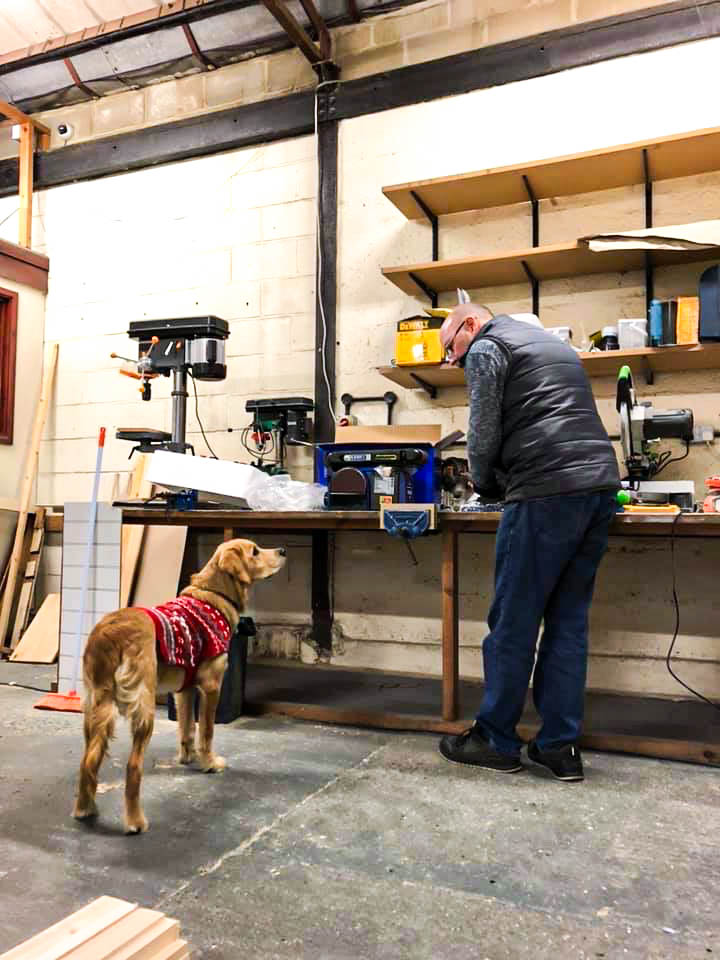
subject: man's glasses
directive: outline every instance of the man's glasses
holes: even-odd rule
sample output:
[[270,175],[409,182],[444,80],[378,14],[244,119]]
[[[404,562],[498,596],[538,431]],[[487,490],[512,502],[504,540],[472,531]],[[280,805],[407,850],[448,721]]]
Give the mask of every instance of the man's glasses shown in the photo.
[[460,332],[465,326],[466,320],[463,321],[458,328],[446,348],[446,359],[449,360],[453,359],[452,349],[455,341]]

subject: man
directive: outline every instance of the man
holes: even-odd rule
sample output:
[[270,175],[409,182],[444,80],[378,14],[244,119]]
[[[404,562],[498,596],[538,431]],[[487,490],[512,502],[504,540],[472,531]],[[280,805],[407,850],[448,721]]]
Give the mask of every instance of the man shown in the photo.
[[[440,336],[450,362],[465,367],[469,399],[468,453],[474,489],[481,498],[506,500],[496,542],[495,595],[488,618],[490,632],[483,645],[485,692],[474,726],[461,735],[443,737],[439,749],[446,759],[507,773],[520,771],[521,741],[516,732],[534,665],[533,699],[543,725],[528,749],[528,759],[547,768],[560,780],[583,780],[583,766],[577,743],[581,732],[588,646],[588,614],[598,567],[605,552],[620,481],[615,453],[600,419],[586,374],[574,350],[540,327],[505,315],[493,316],[487,308],[463,302],[444,321]],[[545,624],[535,663],[535,653],[541,622]]]

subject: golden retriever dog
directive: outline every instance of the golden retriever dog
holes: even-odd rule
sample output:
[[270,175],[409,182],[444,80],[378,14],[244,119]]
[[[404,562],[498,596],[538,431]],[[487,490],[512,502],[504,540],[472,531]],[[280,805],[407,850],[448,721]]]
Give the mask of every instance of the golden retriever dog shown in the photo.
[[[227,652],[211,655],[218,649],[225,650],[245,608],[249,589],[254,581],[271,577],[285,565],[285,549],[262,549],[249,540],[235,539],[221,544],[203,569],[191,577],[191,583],[176,600],[148,611],[141,608],[126,608],[105,616],[91,631],[84,654],[83,671],[86,694],[84,713],[85,752],[81,763],[74,815],[78,820],[97,816],[96,797],[98,772],[114,733],[115,708],[131,722],[132,748],[127,766],[125,792],[125,830],[128,835],[144,832],[149,826],[141,808],[140,795],[144,753],[153,732],[156,693],[175,693],[177,708],[179,749],[177,759],[183,765],[197,760],[203,772],[221,771],[226,761],[213,753],[214,718],[227,662]],[[194,687],[201,692],[198,738],[195,745]],[[164,663],[157,653],[167,653],[169,647],[173,655]],[[170,629],[171,625],[180,630],[180,638]],[[191,611],[187,620],[182,618],[186,608]],[[170,612],[163,619],[156,611]]]

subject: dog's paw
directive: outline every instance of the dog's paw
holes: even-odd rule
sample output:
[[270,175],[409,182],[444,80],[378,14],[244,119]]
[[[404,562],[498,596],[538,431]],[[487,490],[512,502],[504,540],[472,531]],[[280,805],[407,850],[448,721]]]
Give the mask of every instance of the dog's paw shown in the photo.
[[220,772],[225,769],[227,765],[225,758],[215,755],[211,755],[209,756],[201,756],[198,758],[202,772],[207,773],[211,773]]
[[126,819],[125,824],[125,835],[137,835],[146,832],[149,826],[147,819],[142,814],[140,817],[131,821]]
[[186,765],[194,763],[197,759],[197,755],[195,749],[189,749],[181,748],[176,756],[176,762],[181,765]]
[[94,801],[86,805],[81,805],[79,802],[75,804],[72,814],[73,817],[78,820],[88,820],[97,817],[98,813],[97,807]]

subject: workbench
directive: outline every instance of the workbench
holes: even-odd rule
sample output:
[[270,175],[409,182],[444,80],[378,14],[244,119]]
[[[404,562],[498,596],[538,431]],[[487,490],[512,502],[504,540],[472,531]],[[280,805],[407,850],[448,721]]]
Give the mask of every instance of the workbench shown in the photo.
[[[254,665],[249,672],[248,713],[280,713],[315,721],[408,730],[459,732],[470,724],[473,715],[461,712],[460,694],[463,689],[467,707],[478,708],[483,684],[475,681],[459,681],[459,581],[458,540],[464,534],[495,535],[500,514],[464,513],[441,513],[437,537],[441,553],[442,679],[381,674],[385,682],[378,684],[378,673],[325,665],[291,667]],[[720,712],[697,700],[587,693],[584,747],[630,753],[720,766]],[[312,538],[312,606],[313,638],[321,652],[331,653],[332,610],[330,598],[330,536],[337,532],[375,532],[381,536],[378,513],[361,511],[263,512],[232,510],[171,511],[124,507],[123,524],[180,525],[196,531],[221,531],[224,539],[261,533],[275,535],[306,534]],[[671,538],[673,516],[617,514],[610,531],[612,537]],[[720,537],[720,515],[682,514],[673,529],[677,539]],[[538,725],[530,711],[519,726],[520,735],[529,738]],[[61,530],[61,517],[49,518],[48,529]]]

